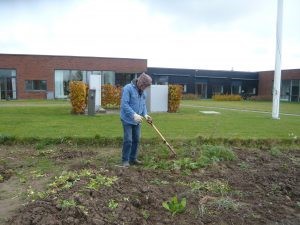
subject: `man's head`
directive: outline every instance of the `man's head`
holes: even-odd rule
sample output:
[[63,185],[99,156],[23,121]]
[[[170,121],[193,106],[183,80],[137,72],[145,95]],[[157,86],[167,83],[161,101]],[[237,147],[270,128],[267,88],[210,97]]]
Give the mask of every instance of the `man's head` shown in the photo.
[[138,77],[137,82],[137,86],[140,90],[144,90],[149,86],[152,84],[152,78],[148,75],[145,73],[143,73]]

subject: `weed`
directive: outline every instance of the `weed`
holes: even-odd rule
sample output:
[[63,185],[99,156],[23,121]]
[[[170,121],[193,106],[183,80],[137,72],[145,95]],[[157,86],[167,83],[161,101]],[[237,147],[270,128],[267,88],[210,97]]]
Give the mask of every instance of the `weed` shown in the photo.
[[67,208],[76,207],[77,205],[77,203],[73,200],[75,199],[67,199],[65,200],[61,200],[59,203],[60,207],[63,208]]
[[173,162],[172,169],[177,170],[193,170],[198,168],[199,166],[196,161],[195,163],[191,158],[185,158],[178,160],[174,160]]
[[236,211],[240,206],[240,204],[236,202],[232,199],[228,197],[224,198],[221,198],[216,200],[214,203],[215,204],[219,207],[217,208],[222,208],[226,210],[232,210]]
[[113,210],[114,208],[115,210],[118,206],[118,201],[117,203],[114,199],[110,199],[112,200],[109,200],[108,205],[109,208]]
[[48,192],[41,192],[33,190],[31,186],[29,186],[29,189],[28,187],[26,197],[32,200],[33,201],[46,198],[49,194]]
[[4,181],[4,177],[0,174],[0,182],[3,182]]
[[219,194],[223,196],[231,191],[231,189],[228,183],[229,182],[224,181],[217,180],[213,181],[209,181],[205,182],[202,183],[198,181],[189,183],[188,186],[192,187],[192,191],[200,190],[204,190],[215,194]]
[[143,209],[141,213],[142,213],[144,219],[147,220],[150,216],[150,214],[148,210]]
[[82,177],[91,177],[93,175],[93,171],[89,169],[83,169],[79,172],[79,176]]
[[153,179],[155,180],[150,181],[151,184],[160,185],[165,185],[169,184],[169,182],[164,180],[161,180],[157,178]]
[[239,165],[241,169],[245,170],[249,168],[249,164],[245,163],[246,162],[242,162],[237,164]]
[[228,160],[232,160],[237,159],[233,151],[229,149],[222,146],[202,145],[202,154],[196,160],[188,157],[185,157],[178,160],[168,161],[163,158],[159,158],[152,156],[149,157],[145,156],[144,159],[144,164],[146,168],[156,169],[171,170],[177,170],[186,172],[188,174],[192,170],[193,170],[208,166],[208,165],[216,162]]
[[272,147],[270,150],[270,154],[275,157],[277,157],[281,155],[283,153],[281,151],[278,147],[274,146],[276,147]]
[[118,178],[116,176],[110,177],[103,176],[99,174],[99,175],[96,176],[96,178],[91,178],[90,181],[87,186],[88,189],[97,190],[102,186],[105,186],[110,187],[114,182],[118,180]]
[[47,144],[44,142],[39,142],[35,144],[35,148],[36,150],[40,150],[45,149]]
[[224,161],[231,161],[235,159],[236,159],[235,153],[230,149],[225,147],[225,146],[204,145],[202,147],[202,156],[209,159],[209,160],[213,162]]
[[180,202],[177,197],[178,196],[174,196],[171,200],[163,202],[162,205],[162,206],[170,212],[172,213],[172,216],[176,215],[175,214],[184,212],[186,208],[186,198],[182,198]]
[[50,184],[49,185],[54,193],[61,189],[68,189],[72,187],[79,179],[80,181],[80,179],[79,175],[75,172],[68,171],[70,172],[63,171],[61,175],[59,177],[55,177],[55,181]]

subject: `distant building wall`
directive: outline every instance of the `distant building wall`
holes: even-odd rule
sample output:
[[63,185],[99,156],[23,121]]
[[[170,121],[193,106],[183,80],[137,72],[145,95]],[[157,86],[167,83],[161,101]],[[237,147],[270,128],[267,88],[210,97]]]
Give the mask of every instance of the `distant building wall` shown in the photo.
[[[261,71],[263,72],[258,72],[259,76],[258,95],[260,96],[264,96],[268,98],[272,98],[272,94],[274,77],[274,71]],[[300,69],[292,69],[290,70],[282,70],[281,75],[281,80],[283,81],[292,80],[299,81],[300,79]]]

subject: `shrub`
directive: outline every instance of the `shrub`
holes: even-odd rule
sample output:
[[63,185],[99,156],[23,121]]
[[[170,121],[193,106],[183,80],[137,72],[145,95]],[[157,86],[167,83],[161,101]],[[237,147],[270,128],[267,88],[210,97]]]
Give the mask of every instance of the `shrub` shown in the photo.
[[261,101],[272,101],[272,96],[270,95],[260,95],[256,96],[252,96],[251,95],[250,100]]
[[182,100],[196,100],[200,98],[200,97],[195,94],[183,94],[182,96]]
[[78,114],[83,114],[87,105],[86,103],[87,95],[86,89],[87,91],[86,85],[84,82],[80,81],[71,81],[69,86],[70,88],[70,99],[72,107],[71,113]]
[[226,95],[222,94],[215,94],[217,95],[213,95],[212,99],[216,101],[241,101],[242,99],[243,98],[239,95],[225,94]]
[[121,87],[117,86],[109,85],[111,84],[105,84],[107,85],[103,85],[101,89],[102,91],[101,102],[101,106],[105,108],[120,108],[121,94]]
[[182,97],[182,86],[180,85],[169,85],[168,88],[168,112],[177,112],[178,110],[180,105],[180,101]]

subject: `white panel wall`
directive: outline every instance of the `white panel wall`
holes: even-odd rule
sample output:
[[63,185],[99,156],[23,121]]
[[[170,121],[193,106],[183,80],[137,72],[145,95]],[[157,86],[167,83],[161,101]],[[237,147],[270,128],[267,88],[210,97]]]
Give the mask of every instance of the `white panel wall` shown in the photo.
[[147,108],[148,112],[167,112],[168,110],[168,85],[151,85],[150,87],[145,90],[147,94],[147,101],[146,99],[147,104]]

